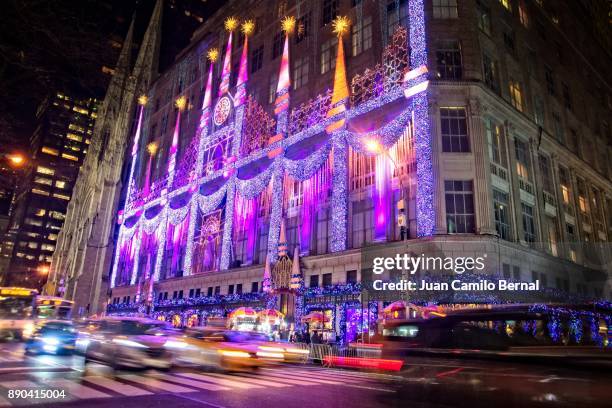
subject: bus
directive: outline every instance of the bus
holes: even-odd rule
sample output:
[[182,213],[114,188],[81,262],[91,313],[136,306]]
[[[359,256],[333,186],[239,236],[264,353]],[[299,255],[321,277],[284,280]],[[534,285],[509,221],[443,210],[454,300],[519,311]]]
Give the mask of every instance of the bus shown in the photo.
[[36,319],[56,319],[63,320],[71,318],[74,302],[60,297],[50,296],[37,296],[36,301]]
[[33,332],[35,324],[36,299],[38,295],[38,291],[34,289],[15,287],[0,287],[0,339],[13,338],[18,340],[29,337]]
[[29,337],[32,333],[38,320],[41,319],[70,319],[74,302],[57,297],[49,296],[42,296],[34,289],[15,287],[0,287],[0,339],[15,339],[20,340]]

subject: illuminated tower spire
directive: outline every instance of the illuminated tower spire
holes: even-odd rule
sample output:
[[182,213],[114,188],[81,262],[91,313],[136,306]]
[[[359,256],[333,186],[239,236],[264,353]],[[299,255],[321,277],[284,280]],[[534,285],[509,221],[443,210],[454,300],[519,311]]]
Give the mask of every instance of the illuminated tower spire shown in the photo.
[[[285,33],[285,39],[276,94],[275,107],[274,111],[277,119],[276,128],[276,135],[269,139],[269,144],[273,144],[283,139],[287,133],[289,112],[289,90],[290,86],[289,65],[289,36],[293,31],[295,27],[295,17],[289,16],[282,19],[282,29]],[[283,213],[283,183],[284,171],[280,160],[275,160],[272,178],[273,197],[272,199],[267,252],[272,261],[275,261],[278,255],[278,247],[281,229],[281,221]],[[268,152],[268,157],[273,158],[283,154],[283,148],[279,146]]]
[[246,100],[246,85],[248,78],[248,36],[254,31],[254,23],[250,20],[243,22],[241,29],[244,35],[244,41],[241,58],[236,88],[236,97],[235,95],[236,106],[242,105]]
[[275,114],[278,115],[288,109],[289,105],[290,72],[289,57],[289,36],[294,30],[296,21],[294,17],[289,16],[282,19],[282,29],[285,33],[285,39],[278,80],[276,91],[275,110]]
[[278,256],[279,258],[285,256],[287,256],[288,252],[288,250],[286,236],[285,220],[283,219],[281,222],[279,237],[278,250]]
[[177,118],[175,124],[175,128],[173,134],[172,143],[169,152],[169,162],[168,166],[169,182],[170,186],[173,180],[176,164],[176,159],[178,148],[179,139],[180,133],[180,128],[181,112],[185,109],[186,105],[186,99],[183,95],[176,100],[175,104],[178,110],[177,114]]
[[238,20],[233,17],[229,17],[225,22],[225,27],[229,34],[223,65],[222,73],[221,78],[221,84],[219,90],[219,96],[221,96],[228,92],[230,84],[231,68],[231,59],[232,47],[233,31],[237,28],[238,24]]
[[[328,112],[327,117],[330,118],[346,111],[346,105],[349,95],[349,90],[347,82],[343,42],[342,36],[347,32],[351,21],[346,17],[337,17],[333,23],[333,30],[338,36],[338,45],[335,68],[333,90],[330,110]],[[331,133],[344,125],[346,119],[342,118],[326,127],[326,132]]]
[[203,102],[202,111],[211,106],[212,96],[212,83],[214,64],[218,58],[218,54],[219,54],[217,49],[212,49],[208,51],[207,56],[210,62],[209,70],[208,75],[207,82],[205,90],[205,94]]
[[299,257],[299,246],[295,246],[292,264],[291,280],[290,285],[290,289],[296,290],[300,289],[302,284],[302,277],[300,268]]
[[131,163],[127,196],[129,198],[134,186],[134,181],[133,177],[134,173],[138,150],[139,142],[141,134],[143,116],[144,108],[147,102],[147,98],[144,94],[138,98],[139,107],[138,122],[136,131],[133,142],[131,153]]

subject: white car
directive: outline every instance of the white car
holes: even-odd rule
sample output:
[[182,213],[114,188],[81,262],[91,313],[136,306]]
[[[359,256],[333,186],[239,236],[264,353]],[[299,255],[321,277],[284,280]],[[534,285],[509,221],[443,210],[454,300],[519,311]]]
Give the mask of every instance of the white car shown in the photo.
[[99,328],[88,335],[88,342],[85,352],[85,362],[95,362],[105,364],[115,368],[146,368],[169,369],[172,364],[172,355],[164,346],[168,338],[163,331],[167,328],[166,323],[150,319],[126,317],[108,318],[99,321]]

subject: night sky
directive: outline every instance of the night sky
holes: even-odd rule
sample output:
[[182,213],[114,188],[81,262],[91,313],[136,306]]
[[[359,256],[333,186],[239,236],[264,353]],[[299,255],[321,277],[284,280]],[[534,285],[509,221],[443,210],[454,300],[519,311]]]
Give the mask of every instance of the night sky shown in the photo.
[[[3,2],[2,9],[3,18],[0,27],[0,109],[0,140],[25,148],[35,124],[36,109],[48,94],[60,90],[83,97],[103,98],[111,76],[102,72],[102,66],[114,68],[131,20],[135,16],[135,41],[140,43],[156,0],[8,0]],[[224,2],[220,0],[165,0],[160,63],[161,72],[171,63],[178,52],[188,44],[190,36],[206,17],[215,12]]]

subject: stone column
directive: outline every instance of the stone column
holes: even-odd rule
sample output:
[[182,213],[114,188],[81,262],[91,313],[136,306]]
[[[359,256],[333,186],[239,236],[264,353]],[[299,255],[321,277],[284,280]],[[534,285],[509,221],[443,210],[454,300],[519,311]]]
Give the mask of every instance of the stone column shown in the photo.
[[[441,147],[439,129],[438,125],[440,121],[439,112],[439,106],[436,100],[431,99],[429,107],[430,129],[432,152],[431,158],[433,175],[434,191],[434,198],[435,220],[434,235],[447,234],[447,229],[445,213],[445,194],[444,181],[441,172]],[[418,195],[418,186],[419,180],[417,176],[417,197]],[[418,222],[418,212],[417,214],[417,224]]]
[[470,119],[469,128],[469,133],[471,137],[472,148],[474,156],[475,175],[474,186],[475,207],[478,222],[476,232],[480,234],[496,235],[492,207],[492,198],[490,165],[482,115],[484,108],[478,99],[469,99],[469,106]]
[[546,249],[542,246],[545,244],[543,227],[545,215],[544,212],[543,193],[543,189],[542,185],[543,181],[542,175],[540,171],[539,161],[536,142],[533,138],[530,138],[528,148],[529,146],[529,159],[530,157],[532,171],[534,175],[533,179],[535,200],[534,211],[535,209],[534,219],[536,224],[535,226],[537,233],[537,239],[539,239],[541,243],[541,247],[536,249],[544,251]]
[[513,126],[508,123],[506,123],[504,127],[506,144],[508,157],[508,172],[510,188],[510,206],[513,225],[513,233],[514,241],[524,243],[523,234],[522,218],[520,192],[516,167],[516,160],[514,143]]
[[559,233],[557,238],[558,242],[558,254],[562,257],[567,257],[568,253],[567,242],[567,232],[565,228],[565,212],[562,195],[560,181],[557,169],[558,169],[557,158],[556,154],[551,154],[550,159],[550,164],[552,180],[557,211],[557,230]]
[[[579,205],[578,193],[577,184],[573,168],[568,168],[570,180],[571,200],[574,201],[570,204],[574,207],[575,233],[575,243],[571,244],[574,248],[578,249],[578,243],[582,243],[583,239],[584,233],[582,229],[581,212]],[[576,260],[579,262],[584,262],[584,251],[580,250]]]

